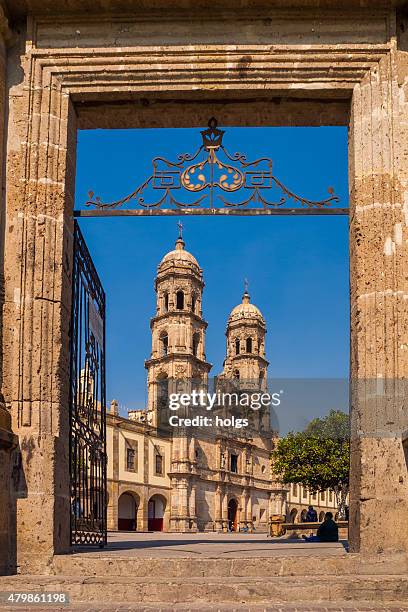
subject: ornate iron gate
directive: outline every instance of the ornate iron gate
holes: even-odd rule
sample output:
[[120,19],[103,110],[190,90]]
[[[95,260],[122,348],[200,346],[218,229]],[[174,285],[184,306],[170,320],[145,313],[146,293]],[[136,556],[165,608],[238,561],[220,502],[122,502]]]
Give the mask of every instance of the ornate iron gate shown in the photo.
[[70,470],[71,494],[71,545],[105,545],[107,540],[107,506],[106,403],[105,378],[105,294],[87,247],[77,222],[75,220],[74,235],[73,279],[70,349]]

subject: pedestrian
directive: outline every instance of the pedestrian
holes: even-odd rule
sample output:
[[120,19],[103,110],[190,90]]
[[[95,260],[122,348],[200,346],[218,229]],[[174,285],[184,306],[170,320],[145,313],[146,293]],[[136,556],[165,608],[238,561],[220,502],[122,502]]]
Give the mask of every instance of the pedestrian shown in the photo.
[[317,512],[316,511],[312,505],[309,505],[308,510],[306,516],[305,522],[317,522],[318,520]]
[[319,527],[317,531],[317,535],[308,536],[304,535],[302,537],[305,541],[310,542],[338,542],[339,537],[338,530],[338,526],[333,519],[333,514],[330,512],[326,512],[324,520]]

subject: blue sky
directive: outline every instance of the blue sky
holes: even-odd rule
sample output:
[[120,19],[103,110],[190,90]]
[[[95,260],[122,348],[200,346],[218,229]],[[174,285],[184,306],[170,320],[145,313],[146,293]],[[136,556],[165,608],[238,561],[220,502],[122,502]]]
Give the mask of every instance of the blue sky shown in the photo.
[[[244,278],[248,278],[251,299],[262,311],[268,326],[266,350],[270,361],[269,376],[273,378],[341,378],[349,376],[349,324],[348,219],[343,216],[295,217],[182,217],[186,247],[195,255],[204,271],[204,315],[209,324],[207,335],[207,359],[214,364],[212,373],[217,374],[221,369],[225,351],[225,327],[229,312],[242,298]],[[155,311],[154,279],[158,263],[164,254],[172,249],[177,235],[177,218],[154,217],[150,218],[123,217],[79,220],[81,227],[107,294],[107,399],[117,398],[122,409],[143,407],[146,401],[146,373],[143,365],[151,350],[149,320]],[[340,197],[342,207],[348,206],[347,165],[347,129],[338,127],[319,128],[228,128],[223,142],[231,152],[240,151],[250,159],[266,155],[273,158],[274,174],[293,191],[310,198],[325,197],[330,185]],[[76,208],[82,208],[90,188],[106,201],[127,195],[151,173],[151,159],[157,154],[174,160],[178,153],[195,150],[201,139],[197,129],[147,129],[143,130],[91,130],[78,132]]]

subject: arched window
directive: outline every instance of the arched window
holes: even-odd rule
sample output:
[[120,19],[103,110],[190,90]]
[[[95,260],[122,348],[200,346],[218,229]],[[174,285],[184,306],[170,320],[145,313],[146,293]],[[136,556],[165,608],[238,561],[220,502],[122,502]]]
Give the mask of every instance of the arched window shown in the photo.
[[196,312],[196,305],[197,299],[195,294],[193,294],[192,297],[191,306],[193,314],[194,313]]
[[169,308],[169,294],[166,292],[164,295],[164,312],[167,312]]
[[165,332],[160,335],[160,352],[161,356],[166,356],[168,353],[168,336],[166,332]]
[[234,379],[238,380],[240,379],[240,375],[239,370],[235,369],[233,375]]
[[240,352],[240,341],[237,337],[237,339],[235,339],[235,353],[237,356]]
[[179,310],[183,310],[184,308],[184,292],[180,290],[176,292],[176,308]]
[[198,351],[200,339],[200,334],[197,332],[193,334],[193,348],[192,346],[193,351],[193,355],[197,357],[198,355]]
[[248,353],[252,353],[252,337],[251,339],[250,337],[246,339],[246,352]]

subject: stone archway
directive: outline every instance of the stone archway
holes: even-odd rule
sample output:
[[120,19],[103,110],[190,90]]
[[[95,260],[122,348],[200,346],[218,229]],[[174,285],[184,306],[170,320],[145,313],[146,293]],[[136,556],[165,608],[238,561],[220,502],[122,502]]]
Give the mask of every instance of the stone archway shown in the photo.
[[164,519],[165,517],[167,502],[166,498],[162,495],[156,493],[149,498],[148,505],[148,531],[163,531],[165,527]]
[[139,497],[130,491],[126,491],[121,494],[118,499],[118,531],[137,531],[137,515],[140,502]]
[[[173,27],[161,28],[141,11],[122,24],[124,5],[134,10],[134,2],[122,0],[113,20],[104,17],[95,3],[95,14],[82,0],[73,0],[61,12],[59,2],[49,3],[46,17],[37,9],[42,3],[30,1],[29,30],[25,3],[6,2],[11,22],[24,25],[9,32],[6,17],[0,13],[0,106],[9,110],[1,113],[0,132],[5,133],[2,166],[6,166],[6,182],[2,176],[2,197],[4,249],[4,311],[2,327],[2,390],[20,446],[13,454],[12,506],[18,505],[10,538],[22,568],[48,563],[53,553],[69,552],[69,480],[67,472],[69,414],[66,369],[68,355],[76,128],[108,127],[185,127],[205,125],[209,116],[222,113],[223,125],[348,125],[350,153],[350,245],[352,458],[350,504],[350,550],[372,553],[408,550],[406,519],[408,508],[407,468],[401,439],[407,428],[407,416],[401,412],[398,381],[406,376],[408,315],[405,307],[407,254],[406,202],[408,177],[407,124],[407,17],[387,3],[388,9],[362,9],[360,0],[350,1],[339,26],[331,11],[320,10],[318,24],[307,0],[299,0],[302,16],[282,2],[259,2],[259,8],[237,21],[233,12],[220,17],[218,39],[203,11],[190,17],[196,33],[192,37],[176,9],[165,12]],[[5,87],[7,63],[10,70],[8,100]],[[251,48],[236,34],[244,29]],[[265,18],[274,22],[277,27],[265,29]],[[355,23],[365,22],[365,30],[356,32]],[[283,19],[278,7],[290,11]],[[124,45],[116,43],[120,32]]]
[[228,502],[228,527],[229,531],[234,531],[235,533],[238,529],[238,503],[236,498],[232,497]]
[[290,512],[289,518],[291,523],[295,523],[297,518],[298,510],[295,508],[293,508]]

